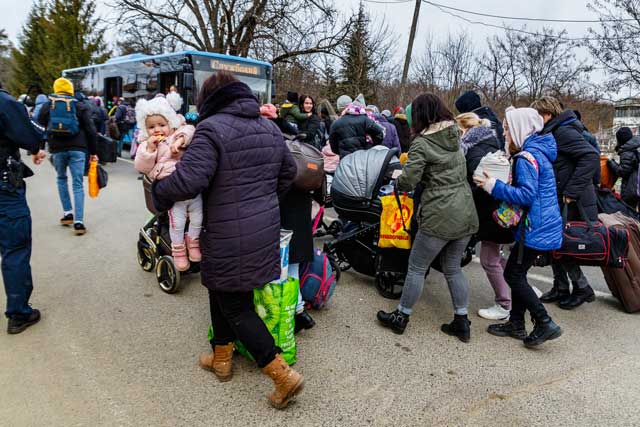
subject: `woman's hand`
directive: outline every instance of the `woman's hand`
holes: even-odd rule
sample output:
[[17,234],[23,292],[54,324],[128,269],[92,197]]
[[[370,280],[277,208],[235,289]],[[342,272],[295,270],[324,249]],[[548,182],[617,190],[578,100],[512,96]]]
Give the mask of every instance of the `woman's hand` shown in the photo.
[[491,177],[484,171],[482,176],[474,176],[473,179],[476,184],[477,185],[482,188],[488,193],[491,194],[497,180]]

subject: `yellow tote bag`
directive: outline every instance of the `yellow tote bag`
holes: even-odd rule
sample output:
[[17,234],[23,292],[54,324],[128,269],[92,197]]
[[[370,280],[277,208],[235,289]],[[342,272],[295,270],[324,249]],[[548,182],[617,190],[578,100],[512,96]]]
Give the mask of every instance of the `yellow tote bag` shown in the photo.
[[380,197],[382,205],[382,212],[380,222],[380,232],[379,236],[378,247],[383,248],[411,249],[411,238],[409,233],[411,218],[413,213],[414,207],[413,199],[405,193],[398,196],[396,193]]

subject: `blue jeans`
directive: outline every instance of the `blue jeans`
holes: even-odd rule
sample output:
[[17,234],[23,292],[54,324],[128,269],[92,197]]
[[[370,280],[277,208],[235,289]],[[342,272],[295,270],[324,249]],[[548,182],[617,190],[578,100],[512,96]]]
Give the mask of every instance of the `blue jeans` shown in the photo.
[[[86,153],[79,151],[63,151],[65,152],[54,153],[53,156],[54,165],[57,172],[57,177],[58,191],[62,206],[64,212],[74,211],[74,223],[83,222],[84,212],[84,190],[83,183],[86,161]],[[72,207],[70,198],[67,175],[67,167],[71,173],[74,202]]]
[[10,189],[6,183],[0,183],[0,256],[2,260],[1,265],[2,274],[7,300],[5,315],[9,317],[17,315],[27,315],[32,312],[29,301],[33,288],[30,263],[32,242],[31,237],[31,218],[25,195],[25,189]]

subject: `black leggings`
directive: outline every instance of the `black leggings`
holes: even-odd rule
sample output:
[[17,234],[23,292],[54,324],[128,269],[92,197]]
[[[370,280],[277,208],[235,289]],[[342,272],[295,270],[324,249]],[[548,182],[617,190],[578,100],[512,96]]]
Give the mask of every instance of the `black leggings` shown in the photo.
[[533,320],[540,322],[549,319],[547,311],[528,282],[527,275],[535,260],[542,252],[523,246],[523,251],[522,262],[518,264],[518,254],[520,250],[520,246],[517,242],[512,248],[505,268],[504,275],[505,280],[511,289],[512,297],[512,308],[510,314],[510,319],[514,324],[524,325],[525,317],[525,311],[529,311]]
[[237,340],[241,341],[253,357],[260,368],[267,366],[281,350],[276,346],[273,338],[262,320],[255,311],[253,300],[253,291],[235,293],[217,292],[209,290],[209,298],[214,339],[210,341],[213,348],[217,345],[224,345]]

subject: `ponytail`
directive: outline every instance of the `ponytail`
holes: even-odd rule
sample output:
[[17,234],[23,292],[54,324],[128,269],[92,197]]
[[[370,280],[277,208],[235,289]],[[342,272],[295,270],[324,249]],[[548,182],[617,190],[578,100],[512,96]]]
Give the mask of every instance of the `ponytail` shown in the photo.
[[464,113],[454,117],[459,127],[463,130],[467,130],[471,128],[480,126],[485,127],[491,127],[491,122],[487,119],[481,119],[477,114],[473,113]]

